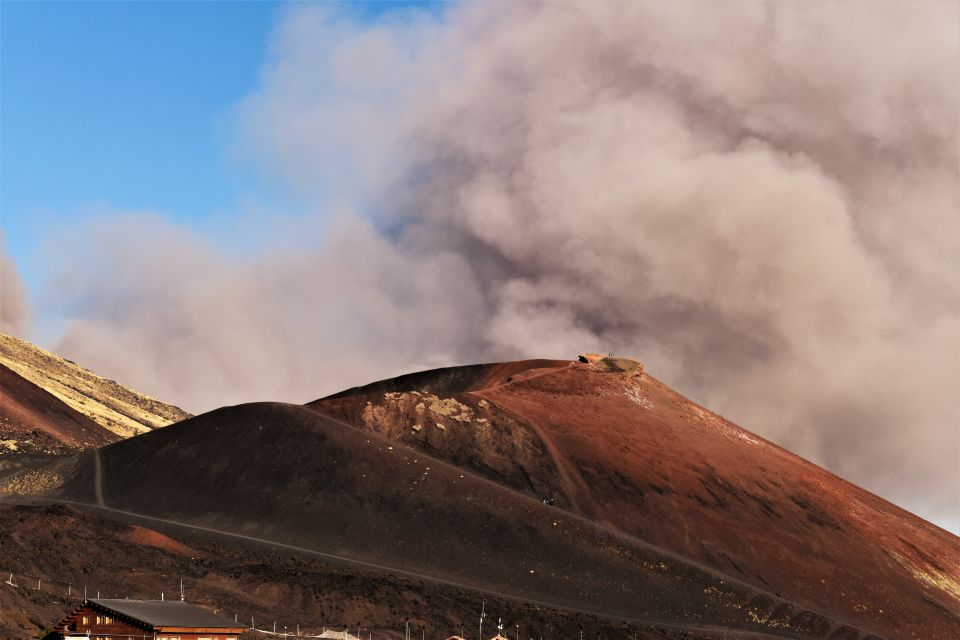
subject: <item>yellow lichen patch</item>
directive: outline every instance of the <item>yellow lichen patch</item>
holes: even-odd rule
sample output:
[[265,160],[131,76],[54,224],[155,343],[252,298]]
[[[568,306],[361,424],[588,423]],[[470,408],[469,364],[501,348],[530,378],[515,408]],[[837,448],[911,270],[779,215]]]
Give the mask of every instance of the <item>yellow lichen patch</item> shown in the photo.
[[[409,421],[403,426],[414,425],[426,425],[435,424],[439,430],[444,431],[461,423],[466,424],[477,423],[477,427],[484,423],[488,423],[487,419],[477,417],[473,408],[454,398],[442,398],[427,392],[387,392],[382,395],[382,400],[377,402],[367,402],[361,413],[361,419],[370,428],[388,428],[394,416],[406,416]],[[421,430],[415,427],[411,427],[415,433]]]
[[746,615],[755,623],[770,628],[790,628],[789,622],[783,622],[778,620],[772,619],[772,614],[762,612],[751,608],[746,610]]
[[433,414],[443,416],[459,422],[467,422],[471,420],[473,411],[468,406],[461,403],[453,398],[439,398],[434,396],[429,398],[430,402],[429,409]]
[[710,598],[718,602],[727,607],[737,609],[742,609],[741,605],[737,602],[735,600],[740,597],[737,593],[713,586],[709,586],[703,589],[703,593]]
[[65,359],[19,339],[0,334],[0,362],[19,375],[58,398],[71,407],[116,434],[125,437],[135,435],[185,419],[191,416],[182,410],[126,388],[114,381],[103,378]]
[[894,552],[888,552],[920,582],[928,587],[936,589],[960,602],[960,582],[956,578],[934,567],[928,566],[922,567],[917,563],[906,558]]
[[913,569],[913,575],[920,581],[928,585],[944,592],[959,602],[960,602],[960,582],[948,575],[935,569],[929,568],[926,571],[918,569]]
[[642,375],[643,371],[643,365],[638,361],[632,359],[609,356],[604,356],[599,354],[587,353],[578,356],[579,362],[589,364],[611,373],[632,373],[636,375]]
[[27,471],[6,479],[0,487],[0,493],[22,495],[42,495],[57,488],[63,484],[64,478],[59,474],[51,471],[34,469]]
[[669,569],[668,565],[661,561],[654,564],[643,560],[642,564],[644,568],[648,571],[654,571],[662,573],[668,571]]
[[10,451],[17,451],[18,447],[17,444],[17,440],[0,440],[0,449],[6,449]]

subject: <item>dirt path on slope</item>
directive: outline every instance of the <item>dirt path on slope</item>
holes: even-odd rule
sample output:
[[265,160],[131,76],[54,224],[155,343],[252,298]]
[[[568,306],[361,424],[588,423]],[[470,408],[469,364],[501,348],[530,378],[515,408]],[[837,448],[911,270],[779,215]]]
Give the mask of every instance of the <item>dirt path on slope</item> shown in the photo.
[[622,617],[552,602],[520,597],[512,594],[499,592],[435,576],[383,565],[253,536],[122,510],[90,503],[61,499],[39,498],[17,499],[2,495],[0,503],[15,504],[64,504],[83,509],[88,509],[145,523],[159,524],[267,546],[313,556],[337,564],[384,572],[407,578],[453,587],[517,602],[610,620],[625,622],[653,630],[669,630],[700,634],[709,634],[719,640],[730,638],[782,640],[786,638],[808,640],[809,636],[789,632],[771,633],[707,625],[686,624],[647,619]]
[[97,506],[102,507],[106,507],[103,495],[102,484],[103,486],[103,476],[101,455],[99,449],[94,449],[94,493]]

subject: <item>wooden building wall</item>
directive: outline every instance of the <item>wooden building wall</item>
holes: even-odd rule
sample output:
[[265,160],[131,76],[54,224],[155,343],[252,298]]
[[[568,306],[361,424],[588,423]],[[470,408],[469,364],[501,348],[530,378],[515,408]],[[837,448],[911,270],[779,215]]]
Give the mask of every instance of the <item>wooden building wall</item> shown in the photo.
[[65,635],[82,635],[89,631],[92,639],[103,637],[111,640],[128,637],[137,638],[153,638],[153,631],[145,626],[136,626],[124,620],[119,620],[115,617],[85,606],[75,610],[60,622],[55,630]]
[[222,629],[170,628],[156,630],[146,625],[139,625],[127,619],[120,619],[113,615],[84,606],[77,609],[62,620],[55,628],[57,632],[66,635],[84,635],[89,631],[90,640],[134,640],[138,639],[161,640],[239,640],[240,632],[225,633]]

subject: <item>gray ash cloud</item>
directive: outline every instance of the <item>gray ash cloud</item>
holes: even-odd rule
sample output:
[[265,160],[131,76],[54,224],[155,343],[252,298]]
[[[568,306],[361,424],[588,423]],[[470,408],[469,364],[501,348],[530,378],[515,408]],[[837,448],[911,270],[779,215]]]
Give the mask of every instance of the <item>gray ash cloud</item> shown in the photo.
[[584,350],[612,351],[642,358],[650,372],[709,408],[924,516],[960,530],[960,409],[955,401],[960,380],[958,170],[958,4],[947,2],[679,2],[613,3],[472,3],[451,7],[442,19],[395,11],[371,26],[327,6],[294,6],[278,26],[260,87],[240,107],[244,148],[270,175],[335,222],[321,240],[240,259],[154,216],[116,216],[87,228],[85,248],[68,255],[58,285],[74,317],[58,347],[84,364],[195,411],[252,399],[308,400],[344,387],[422,367],[496,359],[571,357]]

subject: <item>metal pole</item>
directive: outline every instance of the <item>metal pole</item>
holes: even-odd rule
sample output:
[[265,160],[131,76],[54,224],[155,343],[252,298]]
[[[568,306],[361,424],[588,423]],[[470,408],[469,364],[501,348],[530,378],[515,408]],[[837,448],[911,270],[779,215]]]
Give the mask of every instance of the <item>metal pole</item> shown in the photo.
[[479,640],[483,640],[482,631],[482,627],[483,621],[485,614],[485,601],[482,601],[482,609],[480,617],[479,632]]

